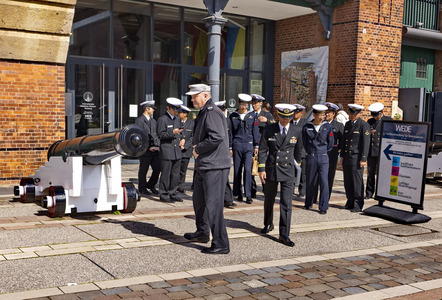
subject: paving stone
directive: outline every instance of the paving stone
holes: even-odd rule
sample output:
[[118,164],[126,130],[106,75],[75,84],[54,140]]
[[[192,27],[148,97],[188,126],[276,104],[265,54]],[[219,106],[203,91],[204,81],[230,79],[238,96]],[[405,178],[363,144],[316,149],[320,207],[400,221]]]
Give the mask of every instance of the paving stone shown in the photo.
[[241,278],[229,278],[225,280],[228,282],[231,283],[239,283],[243,281]]
[[140,291],[134,291],[130,292],[117,295],[119,296],[119,297],[127,299],[130,298],[134,298],[141,297],[139,298],[146,296],[146,294],[144,292]]
[[261,280],[262,281],[270,285],[283,284],[289,282],[288,280],[281,278],[266,278]]
[[313,293],[315,294],[311,294],[308,296],[312,299],[317,300],[326,300],[334,298],[330,295],[325,293]]
[[235,298],[249,296],[250,294],[250,293],[244,290],[235,290],[233,291],[232,291],[228,293],[231,297]]
[[219,294],[217,295],[212,295],[205,297],[207,300],[224,300],[231,299],[231,297],[229,295],[225,294]]
[[263,293],[261,294],[257,294],[253,295],[253,298],[249,298],[254,300],[256,299],[261,300],[273,300],[278,299],[268,294]]
[[224,274],[213,274],[204,276],[205,277],[209,280],[207,281],[220,280],[224,280],[225,278]]
[[283,278],[289,281],[297,281],[304,280],[305,278],[301,276],[297,275],[287,275],[289,276],[284,276]]
[[337,277],[344,280],[347,279],[353,279],[357,277],[352,274],[343,274],[341,275],[337,275]]
[[160,288],[155,288],[157,289],[148,290],[144,290],[145,293],[149,295],[157,295],[164,294],[168,292],[166,289]]
[[192,297],[192,295],[184,291],[179,291],[181,292],[174,292],[166,294],[169,298],[174,299],[184,299]]
[[376,283],[372,283],[368,284],[368,285],[378,290],[383,289],[388,287],[382,284]]
[[166,288],[166,289],[169,293],[178,292],[185,291],[191,289],[187,286],[172,286],[174,287]]
[[249,293],[254,294],[262,293],[266,293],[269,291],[266,288],[262,287],[255,287],[257,288],[252,288],[247,290]]
[[244,290],[249,288],[251,287],[241,282],[237,282],[239,283],[234,283],[226,285],[226,287],[230,288],[232,290]]
[[204,277],[197,276],[199,277],[194,277],[186,278],[190,281],[194,283],[199,283],[209,281]]
[[160,288],[166,288],[171,287],[171,284],[167,283],[169,282],[163,281],[157,281],[159,282],[155,282],[149,283],[150,286],[155,289]]
[[281,266],[279,267],[285,270],[294,270],[301,269],[301,267],[297,265],[292,264],[290,265]]
[[364,284],[365,282],[359,279],[349,279],[341,281],[349,285],[350,286],[356,286]]
[[192,282],[187,279],[178,279],[174,280],[168,280],[167,282],[173,286],[184,285],[186,285],[191,283]]
[[190,289],[195,289],[208,287],[209,285],[205,283],[193,283],[195,284],[190,284],[186,286]]
[[245,284],[253,288],[255,288],[267,286],[267,284],[259,280],[250,280],[252,281],[248,281],[242,282]]
[[227,281],[223,280],[214,280],[206,282],[208,285],[213,286],[218,286],[227,285],[228,283]]
[[344,288],[349,287],[349,285],[341,281],[334,281],[336,282],[331,282],[325,283],[329,286],[336,289],[340,289]]
[[333,289],[325,292],[327,293],[327,294],[336,298],[339,297],[343,297],[348,295],[350,294],[340,289]]
[[249,269],[251,270],[246,270],[240,271],[247,275],[251,275],[260,274],[267,273],[263,270],[259,269]]
[[279,284],[277,285],[270,285],[265,288],[271,292],[273,292],[285,290],[288,288],[286,286]]
[[290,288],[297,288],[304,287],[305,285],[299,282],[291,282],[283,284],[285,287]]
[[215,293],[207,289],[203,288],[199,289],[187,290],[189,291],[187,292],[197,297],[203,297],[207,296],[212,295]]
[[364,293],[367,291],[359,287],[349,287],[347,288],[343,288],[344,291],[350,294],[355,294]]
[[322,276],[316,273],[310,272],[306,272],[308,273],[303,273],[300,275],[306,278],[309,279],[321,278]]
[[276,292],[271,292],[270,295],[278,299],[285,299],[289,298],[293,296],[292,294],[286,291],[278,291]]
[[303,296],[311,294],[311,291],[308,290],[304,288],[295,288],[286,290],[288,292],[296,296]]
[[215,286],[217,287],[212,287],[206,288],[216,294],[224,294],[229,292],[233,290],[226,286]]
[[94,300],[116,300],[121,299],[118,295],[114,294],[110,295],[106,295],[99,297],[94,298]]
[[312,285],[303,287],[307,290],[311,291],[313,293],[321,293],[331,289],[334,289],[329,286],[325,284],[320,284],[316,285]]
[[265,271],[269,273],[282,272],[280,271],[284,270],[278,267],[269,267],[267,268],[262,268],[263,271]]
[[[61,295],[51,296],[50,299],[53,300],[72,300],[81,299],[75,294],[63,294],[65,295]],[[45,298],[48,299],[50,298]]]
[[284,276],[280,273],[274,272],[270,273],[267,273],[261,274],[259,275],[263,278],[269,278],[282,277]]
[[81,298],[79,299],[86,299],[84,300],[92,299],[103,296],[104,294],[100,291],[86,291],[88,292],[83,292],[77,293],[77,296]]
[[126,287],[117,287],[119,288],[106,289],[102,290],[102,293],[105,295],[113,295],[125,293],[131,292],[133,291]]

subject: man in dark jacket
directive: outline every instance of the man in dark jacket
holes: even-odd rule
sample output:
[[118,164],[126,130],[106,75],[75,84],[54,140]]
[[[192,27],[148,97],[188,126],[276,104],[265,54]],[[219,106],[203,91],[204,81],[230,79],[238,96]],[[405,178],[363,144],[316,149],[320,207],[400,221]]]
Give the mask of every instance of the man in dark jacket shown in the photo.
[[182,155],[181,148],[184,145],[185,141],[182,137],[181,132],[184,130],[180,128],[180,121],[177,116],[179,107],[184,103],[176,98],[166,98],[167,110],[165,114],[158,119],[157,135],[160,140],[160,155],[162,168],[159,187],[160,191],[160,201],[168,202],[171,203],[176,201],[180,202],[184,201],[177,195],[177,190],[180,178],[180,167]]
[[188,120],[188,114],[191,110],[187,107],[181,104],[178,114],[180,121],[180,128],[183,129],[182,133],[182,137],[185,141],[184,145],[181,148],[182,156],[180,168],[180,181],[178,191],[183,193],[185,192],[184,188],[186,175],[187,170],[190,159],[192,156],[192,140],[194,124],[193,120]]
[[[155,187],[158,181],[161,169],[161,163],[159,157],[159,141],[156,130],[156,121],[153,117],[155,106],[155,100],[149,100],[140,104],[143,109],[143,115],[137,118],[135,122],[138,126],[144,129],[148,137],[149,146],[147,151],[139,158],[140,164],[138,172],[138,186],[139,192],[143,195],[151,195],[151,192],[158,195],[158,192]],[[150,165],[152,168],[152,172],[149,181],[146,183],[146,176]]]
[[371,139],[370,148],[367,161],[367,180],[365,198],[369,199],[373,196],[375,189],[376,178],[375,177],[377,170],[380,151],[380,137],[383,120],[392,120],[392,118],[384,115],[383,112],[384,106],[381,102],[377,102],[370,105],[368,109],[371,113],[372,118],[371,118],[366,122],[369,124],[371,132]]
[[350,120],[345,125],[341,152],[344,180],[344,184],[347,200],[344,208],[352,211],[353,212],[359,212],[362,210],[364,203],[364,191],[363,174],[364,168],[367,164],[367,158],[369,150],[370,136],[370,128],[368,124],[359,117],[363,106],[356,104],[348,104]]
[[280,182],[280,211],[279,234],[279,241],[285,245],[293,248],[294,244],[289,238],[291,222],[292,204],[295,170],[294,163],[294,159],[299,160],[301,155],[301,146],[302,142],[301,129],[290,123],[295,107],[289,104],[276,104],[275,107],[278,112],[279,122],[270,125],[264,128],[260,141],[258,158],[259,164],[259,175],[261,182],[265,185],[264,193],[265,197],[264,202],[264,227],[260,232],[267,233],[274,229],[273,220],[273,208],[278,186]]
[[212,235],[212,240],[211,247],[202,249],[202,253],[211,254],[226,254],[230,252],[229,247],[229,242],[223,213],[225,189],[231,163],[229,152],[228,132],[226,118],[219,108],[212,101],[209,86],[204,84],[189,85],[190,90],[186,94],[192,96],[192,102],[195,108],[200,110],[198,115],[194,122],[193,147],[193,154],[195,158],[195,166],[196,172],[194,180],[193,201],[197,231],[193,233],[187,233],[183,236],[188,240],[198,242],[208,242],[210,230]]

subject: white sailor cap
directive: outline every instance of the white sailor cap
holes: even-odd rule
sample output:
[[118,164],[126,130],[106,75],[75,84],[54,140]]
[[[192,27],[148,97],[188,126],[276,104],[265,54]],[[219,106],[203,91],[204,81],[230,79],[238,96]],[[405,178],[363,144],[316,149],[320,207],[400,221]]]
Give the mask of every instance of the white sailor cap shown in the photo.
[[240,101],[245,102],[249,102],[253,99],[252,98],[249,94],[241,93],[237,95],[239,96],[238,97]]
[[324,105],[326,105],[328,109],[328,110],[332,111],[336,111],[335,112],[339,110],[339,106],[333,103],[329,102],[325,102]]
[[154,107],[155,105],[155,101],[153,100],[148,100],[146,101],[145,101],[141,103],[140,102],[140,106]]
[[357,104],[348,104],[349,110],[350,113],[355,114],[359,113],[362,109],[363,109],[365,108],[361,105]]
[[294,104],[295,108],[295,111],[299,112],[305,109],[306,108],[302,105],[298,104]]
[[189,85],[189,91],[185,94],[188,95],[193,95],[198,94],[202,92],[211,92],[211,88],[209,85],[203,84],[192,84],[194,85]]
[[283,103],[278,103],[280,104],[276,104],[275,107],[277,111],[279,116],[283,118],[292,118],[296,107],[295,105]]
[[173,108],[178,109],[183,103],[180,99],[172,97],[170,97],[166,99],[166,101],[168,105],[168,106],[175,107]]
[[263,101],[266,99],[262,96],[257,94],[251,94],[250,96],[252,97],[252,101]]
[[384,105],[382,103],[378,102],[371,104],[368,108],[369,111],[372,112],[376,112],[374,113],[382,111],[384,109]]
[[188,113],[191,111],[187,106],[181,105],[179,109],[179,112]]
[[327,107],[327,106],[323,104],[314,104],[313,106],[312,104],[313,112],[313,113],[324,112],[329,109]]

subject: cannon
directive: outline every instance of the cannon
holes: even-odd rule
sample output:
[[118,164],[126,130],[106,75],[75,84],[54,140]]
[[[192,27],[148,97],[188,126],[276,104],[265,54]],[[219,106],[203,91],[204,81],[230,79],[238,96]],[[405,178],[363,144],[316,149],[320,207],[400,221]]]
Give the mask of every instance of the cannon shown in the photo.
[[121,169],[121,159],[123,155],[134,157],[142,155],[148,149],[148,138],[144,131],[136,125],[129,125],[119,131],[97,135],[89,135],[67,140],[58,141],[51,145],[47,153],[48,161],[36,171],[33,176],[21,179],[19,186],[14,186],[14,195],[20,198],[20,202],[35,202],[48,210],[49,217],[60,217],[66,214],[71,214],[89,212],[120,211],[129,213],[135,211],[139,198],[139,194],[132,182],[122,182]]
[[431,142],[428,146],[428,153],[429,155],[427,163],[427,176],[428,178],[428,174],[432,174],[432,176],[430,176],[436,179],[440,178],[442,175],[442,142]]

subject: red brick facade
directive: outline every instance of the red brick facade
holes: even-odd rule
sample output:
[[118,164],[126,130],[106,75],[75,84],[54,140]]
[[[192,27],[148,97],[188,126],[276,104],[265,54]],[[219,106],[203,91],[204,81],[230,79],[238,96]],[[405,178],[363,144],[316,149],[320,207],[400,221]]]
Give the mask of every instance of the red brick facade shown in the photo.
[[65,125],[65,101],[64,97],[65,81],[65,67],[59,65],[9,61],[0,61],[0,159],[0,180],[1,184],[13,183],[18,184],[20,177],[32,175],[37,168],[46,162],[46,155],[48,147],[57,140],[64,139]]
[[282,52],[325,46],[329,46],[329,64],[327,100],[331,102],[344,104],[356,103],[368,106],[375,101],[383,102],[386,106],[386,114],[391,114],[391,103],[398,98],[400,63],[401,35],[403,11],[403,0],[382,0],[378,1],[366,0],[347,1],[343,6],[336,8],[334,14],[332,38],[328,41],[321,37],[322,27],[318,15],[314,14],[288,19],[277,22],[276,28],[274,88],[274,100],[280,99],[281,57]]

